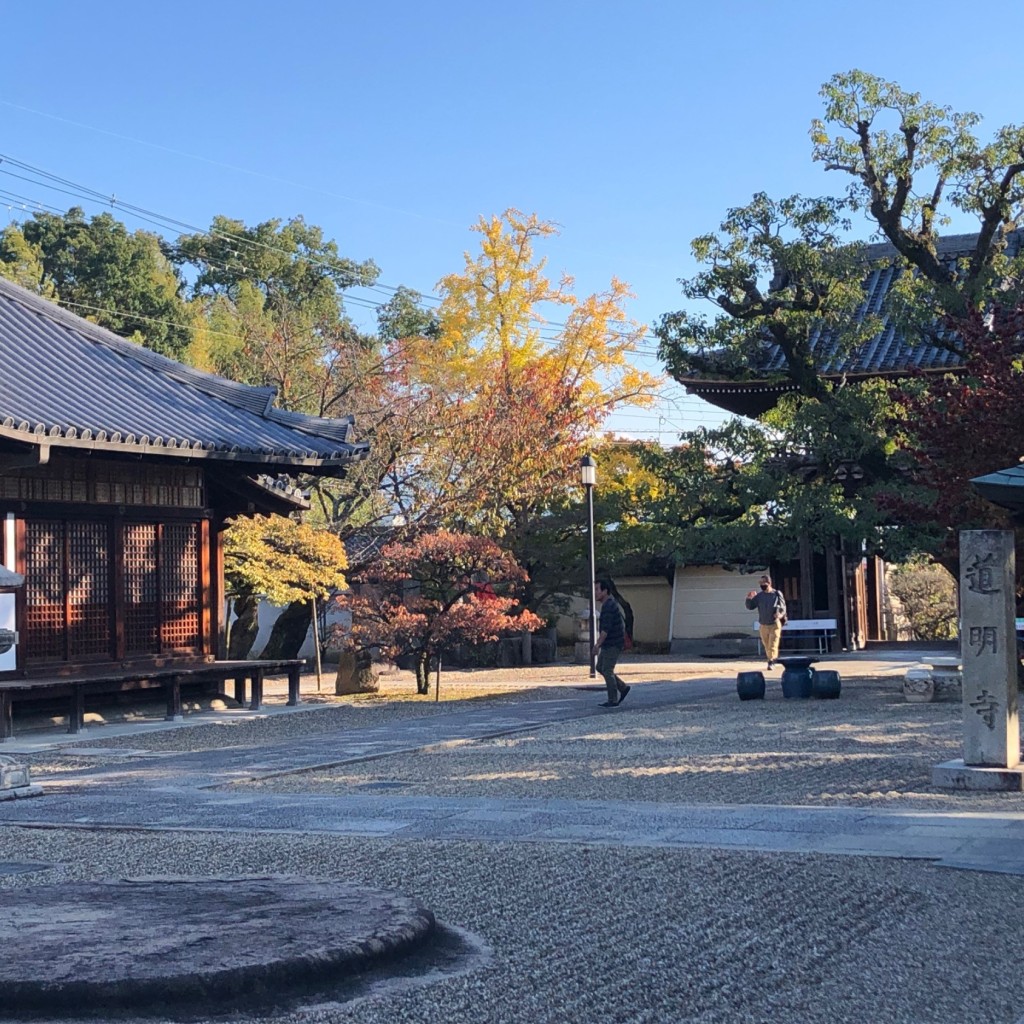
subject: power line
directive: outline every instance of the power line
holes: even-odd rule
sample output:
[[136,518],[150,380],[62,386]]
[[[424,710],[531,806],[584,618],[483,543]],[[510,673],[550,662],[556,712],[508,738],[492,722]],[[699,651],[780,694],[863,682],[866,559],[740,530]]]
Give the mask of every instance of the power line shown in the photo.
[[[298,254],[277,246],[218,228],[205,229],[170,216],[156,212],[118,198],[115,194],[107,194],[37,167],[6,154],[0,154],[0,172],[22,181],[84,201],[125,212],[144,222],[160,228],[208,234],[241,245],[248,245],[281,254],[292,260],[301,260],[312,266],[318,266],[332,272],[350,269],[340,260],[335,264],[304,254]],[[370,285],[357,285],[353,286],[394,295],[400,288],[377,281]],[[541,330],[567,328],[567,322],[551,321],[533,315],[531,322],[542,325]],[[443,301],[440,297],[424,291],[416,291],[422,300],[439,305]],[[8,164],[44,179],[40,181],[8,169],[3,164]],[[635,344],[636,351],[640,351],[639,341],[656,341],[644,327],[644,333]]]

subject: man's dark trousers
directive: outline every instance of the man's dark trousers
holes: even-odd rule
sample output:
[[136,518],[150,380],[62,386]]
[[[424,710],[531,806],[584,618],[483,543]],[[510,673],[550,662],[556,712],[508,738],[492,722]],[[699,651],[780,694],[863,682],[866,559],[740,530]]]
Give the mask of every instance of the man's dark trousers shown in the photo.
[[616,675],[615,670],[618,659],[622,653],[623,647],[609,647],[603,644],[598,653],[596,666],[597,670],[605,679],[609,702],[616,703],[620,700],[620,692],[626,689],[626,684]]

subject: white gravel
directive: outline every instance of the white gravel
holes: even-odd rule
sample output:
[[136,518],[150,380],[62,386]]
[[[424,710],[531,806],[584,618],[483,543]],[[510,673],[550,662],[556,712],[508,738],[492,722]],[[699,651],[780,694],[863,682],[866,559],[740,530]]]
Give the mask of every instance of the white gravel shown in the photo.
[[845,683],[840,700],[787,701],[774,691],[763,701],[740,701],[732,694],[645,712],[642,683],[635,686],[626,707],[601,717],[572,721],[528,733],[270,779],[257,785],[279,792],[347,793],[370,782],[402,782],[405,794],[515,798],[570,798],[702,804],[862,805],[925,809],[1024,809],[1024,795],[1008,793],[957,793],[935,788],[930,781],[934,764],[961,756],[961,709],[957,703],[907,704],[890,681]]
[[[493,959],[463,975],[387,990],[354,1002],[311,1007],[270,1018],[232,1015],[234,1024],[623,1024],[1014,1024],[1024,1013],[1018,937],[1024,878],[936,868],[920,861],[591,845],[356,839],[326,835],[0,827],[0,860],[53,862],[53,869],[0,877],[0,887],[167,873],[211,875],[268,871],[332,878],[404,891],[421,899],[443,923],[475,933],[492,949]],[[784,701],[771,690],[767,701],[741,702],[733,695],[645,712],[641,682],[624,710],[509,737],[268,780],[264,787],[298,793],[344,792],[367,781],[401,781],[426,794],[752,804],[850,804],[1024,810],[1021,794],[952,794],[931,790],[930,766],[959,753],[959,706],[905,704],[892,680],[845,684],[840,701]],[[336,728],[383,724],[387,717],[439,712],[431,702],[356,700],[332,708],[225,727],[206,726],[117,741],[131,748],[196,750],[233,743],[267,742]],[[43,754],[58,768],[73,762]],[[593,702],[595,693],[565,692]]]

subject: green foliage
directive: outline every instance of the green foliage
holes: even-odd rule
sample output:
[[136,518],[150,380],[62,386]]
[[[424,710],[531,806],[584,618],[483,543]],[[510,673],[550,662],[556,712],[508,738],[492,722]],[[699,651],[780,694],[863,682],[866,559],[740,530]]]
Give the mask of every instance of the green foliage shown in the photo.
[[660,354],[672,375],[678,378],[694,373],[733,380],[750,379],[767,342],[777,344],[785,358],[785,367],[777,376],[788,378],[806,396],[821,397],[823,390],[812,342],[823,329],[835,332],[837,350],[849,350],[870,337],[878,327],[871,316],[857,323],[852,316],[862,300],[863,248],[843,240],[850,225],[845,215],[846,203],[835,199],[806,199],[795,195],[777,202],[762,194],[755,195],[750,205],[729,210],[719,235],[707,234],[692,241],[693,255],[708,268],[680,284],[687,298],[710,300],[723,312],[713,319],[683,311],[663,315],[655,330],[660,340]]
[[[901,310],[923,329],[933,328],[937,310],[963,316],[970,309],[982,308],[995,289],[1005,290],[1008,303],[1019,298],[1024,258],[1006,259],[1006,234],[1017,227],[1024,212],[1024,128],[1013,125],[1001,127],[987,144],[972,132],[982,119],[975,113],[959,113],[920,99],[920,95],[860,70],[835,75],[820,91],[825,101],[825,117],[812,123],[813,158],[829,169],[850,175],[848,198],[853,208],[866,212],[914,271],[903,283]],[[937,228],[950,221],[947,207],[974,217],[980,231],[974,251],[958,268],[951,268],[939,257]]]
[[356,285],[372,285],[379,274],[373,261],[357,262],[339,255],[337,244],[333,240],[325,241],[322,230],[298,217],[283,224],[279,218],[248,227],[242,221],[216,215],[208,232],[181,236],[172,251],[175,262],[193,266],[199,271],[192,289],[196,296],[223,295],[235,300],[242,282],[249,282],[264,295],[266,310],[279,316],[287,315],[297,308],[305,310],[315,318],[338,319],[340,315],[339,292]]
[[955,579],[944,567],[925,559],[917,559],[889,568],[887,583],[892,593],[900,601],[916,640],[938,640],[955,639],[958,634],[957,588]]
[[439,335],[440,328],[436,315],[422,307],[422,296],[414,290],[404,287],[398,287],[391,299],[378,310],[379,337],[385,342],[393,343],[412,338],[436,339]]
[[[920,414],[908,413],[908,398],[884,382],[825,377],[835,357],[853,350],[877,332],[881,312],[911,341],[924,339],[968,357],[970,341],[947,320],[988,309],[995,294],[1012,307],[1024,279],[1024,257],[1007,257],[1007,236],[1024,217],[1024,129],[1008,125],[985,144],[974,135],[978,115],[957,113],[860,70],[834,76],[823,88],[824,116],[812,124],[813,159],[850,179],[843,198],[772,200],[760,193],[748,205],[729,211],[718,233],[697,237],[692,249],[705,268],[683,284],[684,296],[712,302],[719,311],[713,320],[685,311],[666,314],[657,327],[661,354],[673,376],[684,381],[694,375],[733,381],[765,380],[788,395],[761,417],[764,436],[744,427],[686,435],[662,471],[675,483],[666,507],[652,512],[674,534],[681,558],[744,557],[751,551],[786,558],[799,538],[808,537],[819,547],[835,535],[895,557],[918,548],[938,553],[954,527],[933,493],[941,471],[927,480],[913,471],[919,459],[915,431]],[[895,249],[894,262],[903,269],[882,310],[861,310],[867,268],[863,246],[848,243],[851,214],[863,214]],[[939,230],[953,211],[977,217],[978,234],[975,248],[954,267],[942,253]],[[768,345],[781,356],[774,373],[763,370]],[[912,504],[932,514],[905,516],[898,511]],[[827,330],[829,345],[814,345]]]
[[67,306],[71,311],[120,335],[175,358],[181,358],[190,339],[189,314],[181,295],[182,281],[175,267],[166,259],[159,237],[143,230],[130,233],[122,223],[106,212],[87,220],[83,211],[76,207],[61,215],[39,212],[21,225],[10,225],[0,233],[0,274]]
[[351,286],[373,284],[378,272],[372,261],[357,262],[340,256],[335,242],[324,239],[322,230],[298,217],[286,223],[274,219],[252,226],[218,215],[207,232],[182,236],[169,251],[177,264],[190,269],[194,277],[192,292],[200,311],[188,359],[195,365],[252,385],[275,387],[280,406],[322,417],[354,412],[350,402],[360,390],[359,381],[373,361],[374,342],[357,332],[344,312],[343,291]]

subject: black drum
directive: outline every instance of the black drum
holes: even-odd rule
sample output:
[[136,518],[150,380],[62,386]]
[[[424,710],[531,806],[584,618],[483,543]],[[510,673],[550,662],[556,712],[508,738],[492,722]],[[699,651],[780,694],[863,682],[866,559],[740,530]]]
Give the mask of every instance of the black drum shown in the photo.
[[839,672],[831,670],[818,670],[813,673],[811,692],[811,697],[822,699],[837,699],[840,695],[841,684]]
[[765,680],[763,672],[759,671],[738,672],[737,679],[737,690],[740,700],[763,699],[765,695]]

